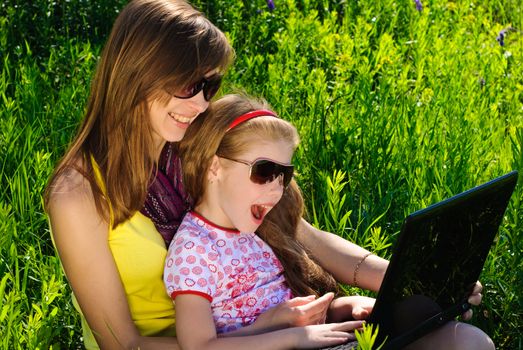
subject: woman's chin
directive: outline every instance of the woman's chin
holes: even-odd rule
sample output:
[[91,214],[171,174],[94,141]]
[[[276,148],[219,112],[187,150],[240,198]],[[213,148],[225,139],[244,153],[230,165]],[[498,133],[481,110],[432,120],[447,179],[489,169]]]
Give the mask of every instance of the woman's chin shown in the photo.
[[185,130],[176,130],[176,132],[172,132],[168,134],[164,134],[163,136],[166,141],[169,142],[179,142],[184,138],[185,134]]

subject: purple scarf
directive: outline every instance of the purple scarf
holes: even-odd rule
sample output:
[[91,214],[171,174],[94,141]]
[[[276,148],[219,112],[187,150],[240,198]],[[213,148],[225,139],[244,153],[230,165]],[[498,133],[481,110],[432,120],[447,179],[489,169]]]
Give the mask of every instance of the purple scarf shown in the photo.
[[176,149],[175,145],[171,143],[167,143],[163,149],[160,157],[156,176],[149,185],[145,203],[141,211],[141,213],[150,218],[163,238],[168,247],[182,220],[185,214],[191,205],[191,201],[184,189],[181,162],[180,158],[176,153]]

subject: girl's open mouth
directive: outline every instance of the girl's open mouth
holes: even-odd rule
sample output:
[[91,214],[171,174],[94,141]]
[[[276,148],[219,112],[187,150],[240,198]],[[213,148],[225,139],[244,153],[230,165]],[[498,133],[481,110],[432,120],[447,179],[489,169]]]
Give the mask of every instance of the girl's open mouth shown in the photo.
[[265,216],[268,212],[270,209],[268,206],[264,205],[258,205],[256,204],[251,206],[251,212],[255,220],[260,223],[262,222]]

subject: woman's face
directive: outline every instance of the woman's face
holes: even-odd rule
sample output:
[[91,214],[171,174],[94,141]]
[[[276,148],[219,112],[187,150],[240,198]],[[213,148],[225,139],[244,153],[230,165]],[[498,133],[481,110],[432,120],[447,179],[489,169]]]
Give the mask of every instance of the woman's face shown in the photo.
[[209,102],[204,99],[203,91],[191,98],[187,99],[180,99],[172,96],[167,104],[159,100],[155,100],[150,103],[150,119],[153,132],[153,140],[160,150],[166,142],[176,142],[182,140],[185,134],[186,130],[196,117],[207,109]]
[[[216,186],[214,192],[215,210],[208,219],[223,227],[235,228],[242,232],[254,232],[261,224],[265,216],[281,199],[284,189],[281,176],[270,183],[262,184],[253,183],[249,178],[250,166],[222,158],[218,158],[220,164],[216,179]],[[257,142],[253,140],[253,146],[249,151],[234,157],[251,163],[258,158],[265,158],[286,164],[290,163],[293,153],[293,147],[284,141],[270,142]]]
[[[209,107],[209,102],[205,99],[203,90],[192,97],[183,99],[168,95],[168,102],[166,105],[163,99],[155,99],[149,102],[151,124],[153,132],[153,140],[160,152],[165,142],[174,142],[181,141],[185,134],[186,130],[199,114],[205,111]],[[213,76],[217,72],[214,70],[209,72],[204,76],[207,78]]]

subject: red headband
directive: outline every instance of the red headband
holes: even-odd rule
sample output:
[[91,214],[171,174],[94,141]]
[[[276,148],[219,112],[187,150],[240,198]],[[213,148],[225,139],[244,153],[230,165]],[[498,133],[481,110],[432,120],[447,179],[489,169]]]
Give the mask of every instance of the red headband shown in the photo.
[[269,110],[265,110],[261,109],[263,110],[257,110],[245,113],[236,118],[229,126],[227,130],[228,131],[240,124],[248,120],[261,116],[268,116],[277,117],[277,115],[273,112]]

